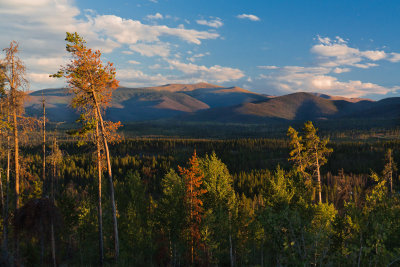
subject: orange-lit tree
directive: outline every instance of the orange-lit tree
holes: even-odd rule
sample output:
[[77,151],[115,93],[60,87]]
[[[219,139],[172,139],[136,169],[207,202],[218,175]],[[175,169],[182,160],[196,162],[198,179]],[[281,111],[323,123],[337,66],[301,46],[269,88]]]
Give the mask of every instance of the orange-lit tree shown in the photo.
[[23,106],[26,93],[22,90],[27,86],[28,82],[25,78],[25,66],[18,56],[19,50],[18,42],[12,41],[9,47],[4,49],[6,55],[3,61],[2,75],[3,75],[8,92],[9,104],[9,112],[11,116],[14,141],[15,184],[15,205],[17,210],[20,205],[19,191],[20,191],[19,185],[20,185],[19,179],[20,174],[19,157],[19,137],[18,133],[19,123],[18,119],[21,115],[23,111]]
[[100,51],[94,51],[86,46],[86,41],[76,33],[67,33],[66,39],[67,43],[66,50],[72,54],[72,59],[70,63],[62,67],[59,72],[51,77],[66,77],[70,90],[73,94],[71,105],[81,112],[80,122],[83,124],[80,134],[94,133],[97,147],[97,153],[99,176],[99,196],[98,207],[100,254],[101,258],[100,262],[102,265],[103,259],[103,252],[101,208],[101,174],[100,151],[100,142],[105,155],[109,181],[114,229],[114,238],[115,258],[117,261],[119,254],[119,249],[118,226],[117,222],[113,180],[111,166],[110,155],[108,145],[111,135],[121,124],[103,121],[103,114],[106,108],[111,105],[112,93],[119,85],[119,81],[115,79],[116,72],[112,63],[103,64]]
[[193,265],[198,261],[195,248],[202,248],[202,245],[200,233],[200,228],[203,212],[203,207],[202,195],[208,191],[202,188],[203,179],[204,177],[200,169],[199,165],[199,161],[196,154],[196,150],[191,158],[189,160],[189,168],[182,168],[178,166],[180,174],[184,177],[185,183],[185,204],[187,212],[187,219],[188,225],[187,229],[190,248],[190,257],[191,265]]
[[[16,41],[12,41],[9,47],[2,50],[5,52],[5,58],[0,61],[1,68],[0,69],[3,89],[7,92],[2,102],[8,107],[2,118],[8,118],[2,122],[7,121],[7,125],[11,121],[9,125],[12,130],[12,134],[14,146],[14,151],[15,197],[15,209],[17,210],[20,206],[20,166],[19,143],[19,133],[18,128],[22,126],[21,118],[24,108],[25,93],[24,90],[28,83],[25,77],[26,75],[26,68],[23,62],[18,56],[19,50],[19,46]],[[7,189],[9,182],[9,167],[10,151],[11,147],[9,146],[10,142],[11,132],[7,131],[8,148],[7,171]],[[17,237],[15,235],[15,260],[18,261],[19,257],[19,242]],[[7,221],[4,226],[6,226],[4,240],[3,244],[5,249],[7,246]],[[8,218],[8,193],[7,195],[7,206],[5,212],[5,218]]]

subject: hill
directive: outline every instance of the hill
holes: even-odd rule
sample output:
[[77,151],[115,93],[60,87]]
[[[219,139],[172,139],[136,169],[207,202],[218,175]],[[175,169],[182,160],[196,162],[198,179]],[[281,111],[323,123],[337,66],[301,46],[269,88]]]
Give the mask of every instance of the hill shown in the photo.
[[[112,106],[107,110],[107,118],[112,120],[126,122],[170,119],[175,121],[257,123],[277,121],[332,120],[346,119],[347,120],[396,119],[400,117],[400,98],[389,98],[378,101],[368,99],[350,98],[314,93],[307,93],[303,92],[274,97],[260,94],[237,87],[226,87],[205,83],[195,84],[169,84],[156,87],[134,88],[119,87],[113,94]],[[41,116],[41,105],[42,93],[46,97],[48,116],[50,120],[73,122],[77,117],[76,113],[67,106],[72,97],[65,89],[46,89],[32,92],[26,106],[27,113],[34,116]]]

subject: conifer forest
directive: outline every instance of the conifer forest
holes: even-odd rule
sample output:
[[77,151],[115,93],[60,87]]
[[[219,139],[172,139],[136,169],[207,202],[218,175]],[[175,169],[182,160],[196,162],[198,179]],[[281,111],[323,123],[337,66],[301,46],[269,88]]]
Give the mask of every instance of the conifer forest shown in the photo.
[[343,138],[336,132],[318,130],[319,121],[302,121],[273,136],[245,138],[203,138],[172,136],[133,136],[121,122],[107,120],[107,108],[111,106],[112,93],[120,86],[116,76],[117,71],[112,63],[104,62],[100,51],[89,48],[83,37],[76,33],[67,33],[65,41],[69,59],[51,75],[55,79],[64,79],[66,90],[73,95],[70,105],[80,117],[73,125],[52,121],[47,118],[45,94],[41,103],[42,115],[33,117],[24,112],[24,104],[27,99],[26,65],[19,56],[19,45],[14,40],[2,51],[0,65],[0,215],[1,266],[274,266],[400,266],[400,183],[399,179],[400,143],[398,126],[385,130],[395,134],[385,138]]

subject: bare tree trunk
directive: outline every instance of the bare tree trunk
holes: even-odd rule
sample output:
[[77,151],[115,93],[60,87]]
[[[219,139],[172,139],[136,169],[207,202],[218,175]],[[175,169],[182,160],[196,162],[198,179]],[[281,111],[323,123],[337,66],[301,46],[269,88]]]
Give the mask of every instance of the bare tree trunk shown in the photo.
[[54,133],[54,137],[52,151],[53,158],[52,159],[52,170],[53,172],[51,177],[50,188],[50,196],[53,203],[55,199],[54,184],[56,177],[56,170],[57,172],[56,165],[56,160],[57,162],[56,154],[56,150],[57,142],[55,134]]
[[390,182],[389,180],[390,186],[390,193],[392,196],[393,190],[393,181],[392,183],[393,177],[393,170],[392,155],[390,150],[389,160],[390,168],[389,178]]
[[7,138],[7,160],[6,181],[6,194],[5,205],[3,211],[3,252],[4,250],[7,255],[5,256],[8,257],[8,206],[9,206],[10,178],[10,137],[8,133]]
[[42,96],[43,114],[43,164],[42,168],[43,174],[42,172],[42,177],[44,188],[43,192],[41,193],[45,194],[47,190],[45,190],[46,187],[48,188],[48,185],[46,186],[46,117],[45,104],[45,100],[42,92]]
[[[53,175],[51,176],[50,191],[50,198],[53,205],[54,205],[55,199],[54,186],[54,182],[56,175],[56,158],[55,153],[57,142],[56,143],[56,138],[54,135],[53,154]],[[57,266],[56,257],[55,237],[54,228],[54,223],[52,218],[51,221],[51,242],[52,256],[53,266],[55,267]]]
[[18,209],[20,205],[19,192],[19,141],[18,137],[17,120],[17,116],[15,108],[14,107],[13,118],[13,123],[14,145],[14,149],[15,173],[15,205],[16,209]]
[[230,211],[229,214],[229,236],[230,252],[230,263],[231,267],[235,266],[234,265],[233,250],[232,237],[231,216],[232,218],[231,213]]
[[110,157],[108,145],[105,130],[103,119],[102,117],[100,108],[94,91],[93,90],[93,95],[97,111],[97,115],[100,121],[101,133],[104,145],[107,163],[108,175],[110,187],[110,194],[112,205],[112,210],[114,229],[114,237],[115,255],[115,259],[117,262],[119,255],[119,245],[118,228],[118,224],[116,214],[116,207],[114,193],[114,189],[112,173]]
[[[42,171],[42,179],[43,185],[42,192],[42,196],[45,196],[47,192],[48,185],[46,179],[46,174],[45,170],[46,164],[46,141],[45,120],[45,103],[43,93],[42,91],[42,97],[43,117],[43,126],[42,124],[43,130],[43,145],[42,143],[43,150]],[[45,248],[43,223],[41,223],[41,227],[42,227],[40,240],[41,246],[41,255],[40,253],[41,259],[41,263],[43,267],[44,263],[44,260]]]
[[322,203],[322,195],[321,191],[322,191],[321,187],[321,183],[320,168],[318,156],[318,154],[319,153],[315,152],[316,162],[317,178],[317,187],[318,193],[319,203]]
[[103,238],[102,214],[102,177],[101,160],[101,156],[100,137],[99,130],[98,121],[96,121],[96,136],[97,156],[98,178],[98,220],[99,240],[99,244],[100,262],[99,260],[100,266],[103,266],[104,253]]
[[[15,210],[18,210],[20,205],[19,190],[19,144],[17,124],[17,108],[16,97],[14,94],[13,113],[13,125],[14,147],[14,151],[15,173]],[[15,255],[14,260],[17,266],[19,266],[19,242],[18,233],[14,233],[15,239]],[[16,94],[16,92],[13,93]]]
[[52,219],[51,221],[51,242],[52,252],[52,256],[53,266],[55,267],[57,266],[56,257],[55,241],[54,228],[54,224]]

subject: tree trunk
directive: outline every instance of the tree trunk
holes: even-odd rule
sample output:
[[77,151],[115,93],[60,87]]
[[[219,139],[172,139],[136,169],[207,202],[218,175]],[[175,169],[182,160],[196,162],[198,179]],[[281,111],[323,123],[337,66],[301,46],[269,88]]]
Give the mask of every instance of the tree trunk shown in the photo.
[[45,189],[48,188],[48,184],[46,187],[46,119],[45,106],[45,102],[44,97],[42,92],[43,115],[43,158],[42,175],[43,185],[43,190],[42,195],[46,195],[45,194],[47,190]]
[[232,236],[231,218],[232,216],[230,211],[229,213],[229,236],[230,252],[230,263],[231,267],[235,266],[234,265],[233,251]]
[[[315,152],[316,162],[317,178],[317,187],[318,193],[319,203],[322,203],[322,195],[321,191],[322,191],[321,187],[321,183],[320,168],[319,162],[318,155],[317,151]],[[315,149],[317,150],[317,148]]]
[[[56,137],[54,136],[53,146],[52,150],[53,158],[52,166],[53,168],[53,174],[51,175],[50,190],[50,198],[53,205],[54,205],[55,201],[54,182],[54,181],[56,177],[56,159],[55,152],[57,143],[56,142]],[[53,266],[55,267],[57,266],[56,255],[55,239],[55,235],[53,219],[51,219],[51,240],[52,258]]]
[[6,181],[6,194],[5,205],[3,211],[3,243],[2,241],[3,250],[5,253],[6,258],[8,258],[8,208],[9,204],[10,180],[10,155],[11,157],[10,148],[10,137],[8,133],[7,140],[7,160]]
[[103,266],[104,253],[103,238],[102,214],[102,179],[101,158],[100,137],[99,131],[98,120],[96,122],[96,135],[97,157],[98,179],[98,220],[99,242],[99,251],[100,257],[99,262],[100,266]]
[[56,173],[57,169],[56,162],[57,161],[56,150],[57,142],[55,134],[54,133],[54,138],[53,142],[52,153],[53,157],[52,158],[52,170],[53,172],[51,176],[50,187],[50,197],[53,203],[54,203],[55,199],[55,194],[54,185],[56,178]]
[[392,155],[390,150],[389,160],[390,168],[389,178],[390,182],[389,180],[390,186],[390,193],[392,196],[393,190],[393,181],[392,183],[393,177],[393,170]]
[[[46,147],[45,143],[46,141],[45,136],[46,138],[45,125],[45,104],[43,94],[42,92],[42,96],[43,116],[43,126],[42,124],[43,130],[43,145],[42,143],[43,151],[42,171],[42,179],[43,185],[42,192],[42,196],[45,196],[47,192],[48,185],[46,183],[46,174],[45,169],[46,163],[45,165],[46,160],[46,156],[45,151],[46,153]],[[41,232],[41,242],[40,240],[41,246],[41,261],[42,267],[44,264],[44,260],[45,248],[43,223],[41,222],[42,231]]]
[[55,267],[57,266],[56,257],[55,239],[54,228],[54,224],[52,219],[51,222],[51,240],[52,256],[53,266]]
[[14,149],[15,173],[15,205],[16,209],[18,209],[20,205],[19,192],[19,142],[18,137],[17,120],[16,107],[14,107],[13,116],[13,124],[14,144]]
[[[15,173],[15,210],[19,209],[20,204],[19,191],[19,144],[17,124],[17,110],[16,95],[15,97],[16,92],[14,92],[13,103],[13,125],[14,147],[14,151]],[[15,255],[14,260],[17,266],[19,266],[19,240],[18,235],[19,234],[15,233]]]
[[108,175],[110,187],[110,193],[111,199],[114,231],[114,237],[115,255],[115,259],[117,262],[119,255],[119,245],[118,228],[118,224],[116,214],[116,207],[114,193],[114,189],[112,173],[111,164],[108,145],[107,140],[105,133],[105,129],[103,119],[102,117],[100,108],[94,91],[93,90],[93,95],[97,111],[97,115],[100,121],[102,139],[103,139],[104,146],[106,157],[107,163]]

